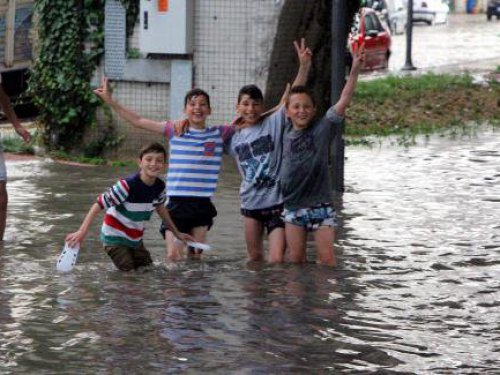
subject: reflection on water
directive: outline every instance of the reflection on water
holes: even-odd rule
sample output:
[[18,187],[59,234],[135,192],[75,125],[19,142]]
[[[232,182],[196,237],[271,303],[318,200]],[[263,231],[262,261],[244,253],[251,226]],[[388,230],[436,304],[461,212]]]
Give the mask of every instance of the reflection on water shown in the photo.
[[6,243],[0,249],[0,373],[171,373],[175,372],[242,373],[309,373],[328,372],[365,373],[379,370],[385,373],[496,373],[500,367],[499,352],[500,290],[500,132],[486,129],[473,137],[461,139],[431,138],[427,143],[408,149],[394,147],[350,148],[347,153],[346,176],[347,191],[337,205],[341,207],[338,243],[341,264],[337,270],[315,266],[247,264],[238,204],[238,174],[228,160],[216,199],[219,215],[209,240],[215,249],[204,261],[164,266],[163,245],[157,232],[158,221],[155,217],[145,237],[157,265],[145,273],[118,273],[99,247],[97,222],[81,251],[76,269],[70,274],[56,274],[55,265],[65,234],[77,228],[97,193],[131,170],[102,167],[75,167],[43,161],[9,163],[9,224]]

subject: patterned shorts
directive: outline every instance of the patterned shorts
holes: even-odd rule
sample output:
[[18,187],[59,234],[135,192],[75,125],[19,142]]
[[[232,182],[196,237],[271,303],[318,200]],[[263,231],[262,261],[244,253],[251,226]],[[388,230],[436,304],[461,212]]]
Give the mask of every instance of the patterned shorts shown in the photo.
[[325,203],[308,208],[291,210],[287,209],[284,210],[284,222],[303,227],[308,231],[313,231],[322,226],[332,227],[336,227],[336,214],[331,204]]

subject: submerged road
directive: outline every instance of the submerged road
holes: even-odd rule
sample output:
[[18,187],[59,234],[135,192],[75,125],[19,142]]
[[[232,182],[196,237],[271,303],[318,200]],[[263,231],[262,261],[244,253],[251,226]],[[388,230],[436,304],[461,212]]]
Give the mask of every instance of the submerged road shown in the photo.
[[[469,70],[476,71],[495,69],[500,63],[500,22],[495,19],[488,22],[484,14],[469,15],[465,14],[451,14],[448,24],[431,26],[424,24],[413,24],[412,59],[413,65],[420,71],[430,71],[443,72]],[[394,35],[392,39],[392,52],[388,71],[375,73],[373,75],[384,75],[388,73],[394,74],[400,72],[406,61],[406,35]]]

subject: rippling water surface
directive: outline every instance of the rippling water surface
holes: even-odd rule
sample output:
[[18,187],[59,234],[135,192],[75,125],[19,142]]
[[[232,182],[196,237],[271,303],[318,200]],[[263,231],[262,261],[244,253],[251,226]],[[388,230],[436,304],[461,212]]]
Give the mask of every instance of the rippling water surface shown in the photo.
[[371,373],[449,374],[464,373],[498,374],[500,366],[500,131],[487,129],[475,135],[453,139],[436,137],[409,149],[392,146],[369,148],[350,147],[347,152],[346,193],[338,204],[341,217],[337,243],[341,266],[334,270],[310,263],[304,266],[253,264],[246,263],[241,220],[238,213],[238,177],[230,161],[226,165],[216,200],[219,216],[209,241],[215,249],[202,261],[171,265],[163,264],[163,245],[157,233],[157,218],[150,224],[146,240],[157,264],[147,272],[126,274],[115,271],[98,243],[98,222],[81,250],[76,269],[68,274],[55,273],[55,264],[66,233],[76,230],[97,193],[131,170],[102,167],[76,167],[41,161],[8,163],[10,200],[7,239],[0,249],[0,374],[35,373],[39,374],[154,373]]

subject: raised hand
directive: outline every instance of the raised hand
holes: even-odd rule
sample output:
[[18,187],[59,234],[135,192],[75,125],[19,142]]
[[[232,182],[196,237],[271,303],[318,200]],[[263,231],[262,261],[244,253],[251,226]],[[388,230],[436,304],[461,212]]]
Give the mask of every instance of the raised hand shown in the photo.
[[298,69],[297,74],[292,84],[292,87],[298,86],[302,86],[306,85],[308,76],[312,65],[312,54],[311,50],[307,47],[305,42],[305,38],[301,38],[300,41],[294,41],[294,45],[297,55],[300,64]]
[[305,42],[305,38],[300,38],[300,44],[298,40],[293,42],[296,50],[300,65],[303,66],[310,66],[312,59],[312,54],[311,50],[307,47]]
[[354,53],[352,67],[352,69],[360,69],[365,59],[365,44],[363,41],[356,49]]
[[103,77],[101,83],[101,87],[100,87],[92,91],[105,102],[108,102],[112,100],[112,94],[110,89],[109,86],[108,78],[107,77]]

